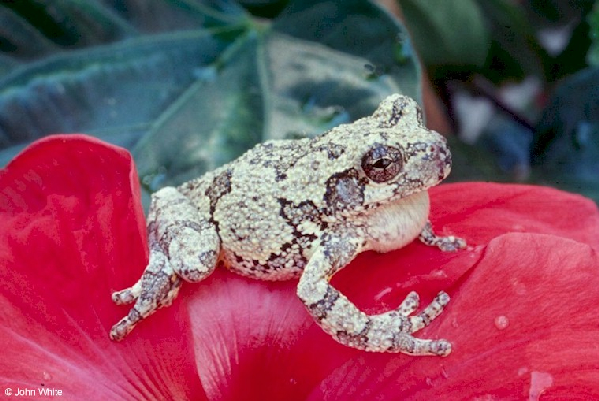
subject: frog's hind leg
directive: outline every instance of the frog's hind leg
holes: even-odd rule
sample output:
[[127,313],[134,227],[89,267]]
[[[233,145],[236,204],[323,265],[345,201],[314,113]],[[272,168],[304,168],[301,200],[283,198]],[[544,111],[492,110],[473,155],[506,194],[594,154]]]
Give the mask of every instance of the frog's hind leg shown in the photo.
[[196,207],[183,195],[172,187],[167,187],[153,195],[148,221],[148,240],[150,249],[149,262],[141,278],[132,287],[113,293],[112,298],[117,305],[135,303],[128,314],[111,328],[110,337],[116,341],[123,339],[140,321],[154,313],[159,308],[169,306],[177,295],[183,280],[190,282],[199,282],[208,276],[216,267],[219,255],[220,241],[214,224],[201,217]]

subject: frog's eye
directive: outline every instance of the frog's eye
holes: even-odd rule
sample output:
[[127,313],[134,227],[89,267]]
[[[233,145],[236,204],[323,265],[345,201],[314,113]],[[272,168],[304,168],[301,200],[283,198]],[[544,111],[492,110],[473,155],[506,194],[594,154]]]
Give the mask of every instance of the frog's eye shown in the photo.
[[403,166],[402,154],[399,148],[379,144],[375,144],[362,158],[361,167],[368,178],[379,183],[388,181],[398,175]]

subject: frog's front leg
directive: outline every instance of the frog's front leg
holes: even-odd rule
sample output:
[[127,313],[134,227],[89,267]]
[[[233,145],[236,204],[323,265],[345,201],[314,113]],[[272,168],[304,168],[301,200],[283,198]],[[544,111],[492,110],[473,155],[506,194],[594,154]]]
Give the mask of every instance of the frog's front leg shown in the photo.
[[112,298],[117,305],[135,303],[127,315],[111,328],[110,337],[116,341],[123,339],[140,321],[149,316],[161,307],[169,306],[177,295],[183,280],[190,282],[197,282],[207,277],[216,267],[219,254],[220,242],[215,226],[200,214],[190,201],[173,187],[166,187],[153,195],[148,218],[148,241],[150,249],[149,262],[139,281],[129,288],[113,293]]
[[422,312],[414,316],[410,316],[418,307],[419,300],[415,292],[410,293],[397,309],[376,315],[368,315],[361,311],[342,294],[329,283],[333,275],[351,261],[360,251],[360,241],[346,237],[324,234],[320,246],[315,250],[300,279],[297,291],[298,295],[310,313],[322,328],[342,344],[362,350],[378,352],[400,352],[413,355],[432,355],[447,356],[451,351],[451,344],[444,339],[436,340],[414,338],[412,334],[424,327],[440,315],[449,300],[449,296],[442,291]]
[[428,221],[427,221],[419,236],[420,241],[429,246],[435,246],[441,249],[442,251],[447,252],[455,251],[466,247],[466,243],[464,239],[452,236],[443,237],[435,234],[432,228],[432,224]]

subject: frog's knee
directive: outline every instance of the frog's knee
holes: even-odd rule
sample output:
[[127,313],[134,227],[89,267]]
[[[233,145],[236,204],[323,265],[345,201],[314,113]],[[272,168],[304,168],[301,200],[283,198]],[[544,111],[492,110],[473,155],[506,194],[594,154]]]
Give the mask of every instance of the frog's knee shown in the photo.
[[204,250],[199,249],[197,250],[191,250],[188,252],[179,253],[176,258],[172,258],[171,262],[173,269],[177,275],[186,281],[194,283],[201,281],[214,271],[217,264],[217,251],[213,249]]
[[172,228],[169,233],[170,241],[167,252],[169,263],[177,275],[188,282],[196,282],[200,281],[209,275],[216,267],[219,255],[220,243],[214,227],[208,223],[204,224],[198,223],[192,224],[189,222],[178,222],[179,226]]

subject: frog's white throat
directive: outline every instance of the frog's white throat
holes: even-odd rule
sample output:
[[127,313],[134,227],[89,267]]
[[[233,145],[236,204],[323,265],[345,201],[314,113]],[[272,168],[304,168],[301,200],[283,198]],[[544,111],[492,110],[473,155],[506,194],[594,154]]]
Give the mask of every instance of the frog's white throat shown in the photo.
[[428,218],[430,202],[429,202],[428,191],[422,191],[392,203],[377,208],[370,213],[366,225],[366,249],[371,249],[381,252],[385,252],[403,247],[418,237]]

